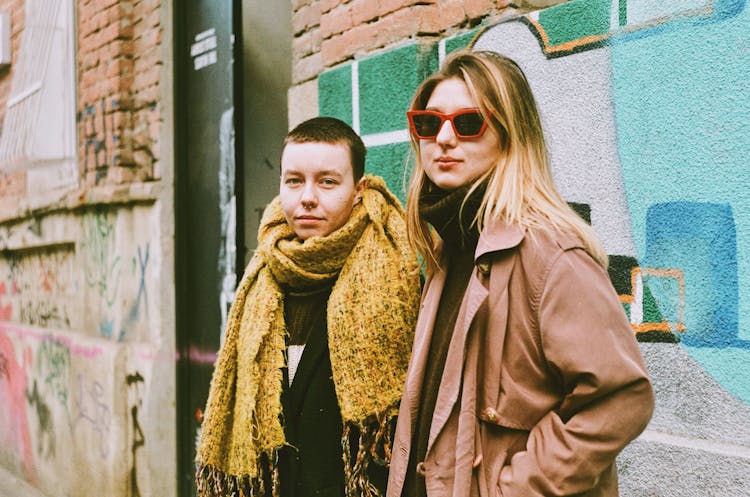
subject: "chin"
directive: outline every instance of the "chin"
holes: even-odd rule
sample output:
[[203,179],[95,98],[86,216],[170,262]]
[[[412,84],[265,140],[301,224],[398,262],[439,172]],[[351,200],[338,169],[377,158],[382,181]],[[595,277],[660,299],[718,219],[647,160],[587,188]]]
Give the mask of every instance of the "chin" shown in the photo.
[[439,188],[446,191],[451,191],[460,187],[465,183],[458,180],[452,179],[443,180],[433,181],[434,184]]

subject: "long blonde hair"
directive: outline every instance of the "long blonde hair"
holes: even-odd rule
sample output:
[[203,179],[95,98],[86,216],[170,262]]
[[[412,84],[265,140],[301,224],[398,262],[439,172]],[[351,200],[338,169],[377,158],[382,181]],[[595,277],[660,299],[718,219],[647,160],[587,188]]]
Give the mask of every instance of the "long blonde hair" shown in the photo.
[[[464,50],[450,54],[440,70],[424,81],[417,90],[410,106],[410,110],[424,110],[436,86],[447,79],[460,79],[466,84],[490,127],[500,138],[500,147],[496,164],[472,183],[466,198],[486,180],[487,187],[474,221],[480,230],[491,220],[496,220],[525,229],[544,229],[548,226],[560,231],[568,231],[578,236],[587,252],[606,269],[607,256],[592,228],[570,207],[557,190],[552,177],[549,156],[535,99],[524,73],[513,60],[493,52]],[[419,199],[427,178],[420,158],[418,138],[411,136],[415,159],[407,196],[407,229],[410,243],[422,256],[430,272],[438,267],[434,232],[426,221],[419,216]]]

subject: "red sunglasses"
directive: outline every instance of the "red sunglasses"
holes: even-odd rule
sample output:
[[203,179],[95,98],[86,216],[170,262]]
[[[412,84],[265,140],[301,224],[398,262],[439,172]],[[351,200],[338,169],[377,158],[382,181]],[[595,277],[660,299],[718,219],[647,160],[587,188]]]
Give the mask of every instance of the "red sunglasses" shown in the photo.
[[487,127],[487,123],[484,118],[479,109],[463,109],[447,115],[436,111],[426,110],[417,110],[407,111],[407,115],[412,133],[416,138],[423,139],[435,139],[443,125],[446,120],[450,121],[458,138],[467,139],[481,137]]

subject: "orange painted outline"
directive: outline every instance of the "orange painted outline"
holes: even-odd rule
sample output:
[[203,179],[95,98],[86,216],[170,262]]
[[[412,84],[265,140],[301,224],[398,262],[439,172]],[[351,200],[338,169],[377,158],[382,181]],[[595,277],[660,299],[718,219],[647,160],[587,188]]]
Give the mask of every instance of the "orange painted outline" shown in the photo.
[[543,26],[529,15],[523,16],[524,20],[535,29],[536,32],[541,39],[543,50],[545,54],[573,53],[577,49],[598,43],[609,39],[616,35],[626,34],[656,27],[676,20],[700,17],[711,17],[714,13],[714,9],[713,0],[710,0],[706,6],[701,7],[685,11],[676,15],[666,15],[651,19],[645,23],[641,24],[626,26],[614,30],[610,29],[606,34],[585,36],[580,38],[559,44],[554,46],[550,44],[549,37]]
[[[637,278],[639,274],[667,278],[672,278],[678,280],[680,303],[679,308],[680,318],[678,322],[672,323],[666,321],[645,323],[630,323],[631,327],[635,333],[641,333],[650,331],[671,332],[675,330],[683,333],[686,329],[684,322],[684,310],[685,294],[684,273],[678,269],[664,269],[654,268],[634,267],[631,271],[631,293],[636,286]],[[619,295],[620,302],[626,304],[632,304],[634,301],[634,294],[629,294]]]

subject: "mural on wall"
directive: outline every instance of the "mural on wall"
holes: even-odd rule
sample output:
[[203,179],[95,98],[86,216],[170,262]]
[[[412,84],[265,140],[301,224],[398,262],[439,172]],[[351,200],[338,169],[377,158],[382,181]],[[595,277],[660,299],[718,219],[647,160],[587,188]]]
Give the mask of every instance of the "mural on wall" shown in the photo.
[[[319,113],[341,117],[360,131],[368,148],[367,170],[384,176],[390,187],[404,199],[404,177],[408,175],[409,145],[404,114],[417,83],[437,68],[447,53],[459,48],[496,51],[515,59],[524,70],[534,90],[545,127],[555,180],[564,197],[597,231],[610,258],[609,273],[646,358],[657,393],[657,412],[647,432],[623,454],[622,495],[750,495],[750,483],[744,483],[750,466],[750,302],[746,289],[750,286],[750,176],[744,163],[750,155],[750,103],[746,92],[749,14],[744,0],[683,0],[672,2],[637,0],[573,0],[430,45],[414,44],[328,71],[319,77]],[[676,459],[700,476],[692,477],[673,466]]]
[[[142,352],[150,350],[144,343],[151,332],[149,307],[159,306],[158,295],[153,289],[155,257],[153,227],[160,213],[150,205],[116,209],[99,206],[79,216],[42,217],[0,228],[0,377],[0,457],[7,469],[52,495],[121,495],[115,487],[129,481],[129,495],[148,495],[144,490],[147,434],[151,423],[144,415],[151,390],[150,370],[154,361],[166,359],[158,354],[130,354],[130,341]],[[84,472],[99,475],[92,479],[60,480],[59,475],[75,475]],[[130,476],[115,474],[122,470],[122,459],[129,463]],[[85,491],[75,485],[85,485]]]

